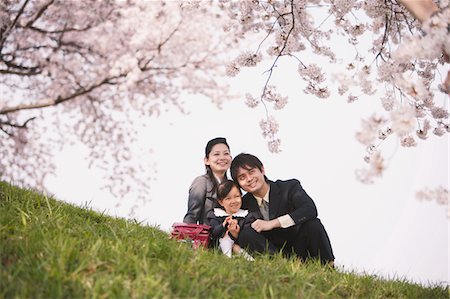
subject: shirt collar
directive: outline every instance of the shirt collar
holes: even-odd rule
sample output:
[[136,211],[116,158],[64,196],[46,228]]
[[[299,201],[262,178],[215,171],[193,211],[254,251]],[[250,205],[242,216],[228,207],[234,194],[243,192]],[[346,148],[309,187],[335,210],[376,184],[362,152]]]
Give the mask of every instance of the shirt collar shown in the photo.
[[261,206],[262,202],[262,200],[263,200],[268,203],[269,203],[269,198],[270,188],[270,184],[268,184],[268,189],[266,193],[262,198],[260,197],[254,196],[258,204],[258,206]]
[[222,182],[223,178],[222,179],[217,176],[213,173],[213,175],[219,184]]
[[[213,209],[215,217],[225,217],[230,215],[224,210],[220,208],[215,208]],[[244,210],[240,209],[236,213],[232,214],[232,216],[239,217],[243,217],[247,216],[248,212],[248,210]]]

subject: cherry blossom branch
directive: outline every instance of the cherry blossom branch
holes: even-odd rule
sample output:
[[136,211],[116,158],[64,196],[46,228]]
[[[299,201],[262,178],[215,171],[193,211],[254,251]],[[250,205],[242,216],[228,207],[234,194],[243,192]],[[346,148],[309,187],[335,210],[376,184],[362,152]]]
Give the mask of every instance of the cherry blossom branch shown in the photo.
[[29,1],[30,0],[25,0],[25,1],[19,10],[16,16],[11,24],[5,31],[2,35],[2,37],[0,41],[0,54],[3,47],[4,43],[10,31],[14,28],[20,17],[23,13]]
[[[40,73],[40,65],[28,66],[16,63],[17,59],[16,55],[11,53],[7,53],[5,54],[0,54],[0,60],[4,63],[7,68],[6,70],[4,69],[0,70],[4,73],[8,73],[11,72],[12,74],[23,75],[35,75]],[[16,52],[17,52],[21,51],[20,47]]]
[[[37,66],[35,69],[34,67],[29,69],[28,70],[27,72],[23,72],[10,70],[4,70],[0,69],[0,74],[8,74],[22,76],[32,76],[40,74],[42,72],[37,70]],[[16,68],[20,68],[25,70],[26,68],[22,66],[16,66]]]
[[[283,52],[287,45],[287,43],[291,34],[294,29],[295,25],[295,18],[293,10],[293,1],[290,1],[291,5],[291,10],[289,14],[292,16],[292,25],[286,36],[283,46],[274,60],[274,61],[269,69],[264,73],[269,73],[263,88],[263,91],[261,95],[260,100],[264,106],[266,112],[266,116],[268,119],[269,115],[269,114],[267,106],[264,100],[265,94],[266,96],[266,91],[272,75],[275,66],[277,62],[282,55],[284,55]],[[284,15],[279,15],[281,16],[288,15],[286,14],[282,14]]]
[[273,31],[274,28],[278,21],[278,19],[282,16],[278,16],[272,24],[272,25],[268,33],[264,38],[259,44],[256,51],[254,52],[257,53],[258,53],[262,45],[266,39],[270,36]]
[[[179,29],[182,23],[181,19],[175,29],[171,31],[168,35],[162,42],[158,43],[157,47],[153,50],[156,50],[158,54],[160,54],[163,46],[170,41],[170,40]],[[138,66],[141,71],[145,71],[150,69],[152,68],[148,68],[148,65],[154,60],[156,56],[154,55],[147,59],[144,63],[144,58],[138,59]]]
[[295,55],[291,53],[287,54],[287,55],[294,58],[295,59],[306,69],[307,67],[301,60],[300,58],[299,58]]
[[89,30],[93,28],[93,26],[92,24],[88,24],[88,25],[82,28],[66,28],[58,30],[47,30],[33,26],[19,26],[22,28],[27,28],[34,31],[44,34],[58,34],[70,32],[83,32]]
[[385,28],[382,41],[381,44],[380,50],[379,51],[372,62],[372,63],[378,59],[380,56],[383,61],[385,60],[382,54],[383,49],[384,51],[385,44],[387,40],[389,28],[390,19],[386,13],[385,18]]
[[31,117],[22,124],[18,124],[6,121],[1,121],[0,119],[0,125],[5,125],[16,128],[26,128],[28,123],[36,118],[37,117]]
[[34,17],[30,20],[29,20],[25,26],[26,27],[31,27],[43,14],[48,8],[48,7],[54,3],[54,0],[50,0],[50,1],[43,5],[36,13]]
[[24,110],[28,110],[44,108],[61,104],[68,101],[73,100],[81,96],[85,95],[102,86],[106,84],[115,84],[112,80],[127,76],[126,74],[122,74],[117,76],[106,78],[97,83],[85,88],[82,87],[73,93],[67,96],[63,97],[59,96],[55,99],[47,100],[39,103],[25,104],[9,107],[5,107],[0,110],[0,115],[4,115],[15,112]]
[[35,117],[31,117],[22,124],[18,124],[8,121],[4,121],[0,120],[0,130],[2,131],[10,137],[13,137],[14,135],[14,134],[7,131],[4,127],[5,126],[7,126],[16,129],[26,129],[29,122],[37,118]]

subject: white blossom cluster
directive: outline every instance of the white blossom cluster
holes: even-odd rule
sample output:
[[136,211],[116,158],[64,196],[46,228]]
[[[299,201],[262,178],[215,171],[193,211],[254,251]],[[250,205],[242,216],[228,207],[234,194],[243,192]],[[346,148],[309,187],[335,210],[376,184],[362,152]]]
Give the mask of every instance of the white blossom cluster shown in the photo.
[[440,186],[434,189],[426,188],[417,192],[417,197],[422,200],[436,200],[436,202],[442,205],[448,205],[449,201],[449,193],[447,189],[442,186]]
[[391,129],[401,137],[410,134],[414,130],[416,123],[416,112],[415,108],[408,105],[402,105],[397,109],[392,111],[390,115],[391,123]]
[[279,125],[275,118],[271,116],[268,116],[265,120],[261,120],[260,122],[260,126],[262,130],[263,137],[267,139],[268,141],[268,147],[270,152],[277,153],[281,151],[280,144],[281,146],[281,140],[275,136],[277,135],[279,129]]
[[[374,146],[375,141],[379,136],[378,132],[382,132],[382,127],[386,124],[387,120],[380,116],[374,114],[370,118],[362,120],[362,130],[357,132],[355,136],[357,140],[368,147]],[[383,132],[382,135],[386,135],[386,132]],[[386,137],[382,138],[385,139]]]
[[276,91],[276,86],[272,85],[268,85],[263,95],[264,102],[265,101],[271,103],[273,103],[273,107],[275,110],[279,110],[284,108],[287,103],[287,97],[284,97]]
[[[273,110],[279,110],[284,108],[287,103],[287,97],[284,97],[276,91],[276,86],[272,85],[267,85],[260,99],[255,98],[255,97],[248,93],[246,95],[246,105],[251,108],[255,108],[260,102],[263,103],[265,108],[267,109],[266,103],[273,103]],[[260,121],[260,126],[262,130],[263,137],[268,141],[268,148],[270,152],[276,153],[281,151],[281,140],[275,136],[278,131],[278,124],[273,116],[267,116],[267,120]]]
[[226,71],[227,75],[232,77],[237,75],[242,67],[251,67],[255,66],[260,62],[262,61],[262,57],[261,53],[257,53],[245,52],[240,54],[237,58],[228,64]]
[[307,93],[313,94],[320,98],[327,98],[330,94],[326,86],[320,86],[319,84],[323,83],[326,79],[324,74],[319,66],[315,64],[312,64],[306,67],[302,65],[299,66],[299,70],[300,75],[308,84],[304,91]]
[[366,184],[370,184],[374,183],[374,178],[381,176],[386,167],[384,163],[384,159],[379,151],[373,151],[370,155],[365,157],[365,161],[369,166],[362,168],[356,170],[355,172],[357,179]]
[[251,95],[252,94],[247,93],[246,96],[246,100],[245,102],[248,107],[253,108],[257,107],[257,105],[258,105],[260,101],[256,98]]
[[416,193],[416,198],[423,201],[434,201],[441,205],[443,205],[447,207],[447,214],[450,219],[450,209],[448,205],[449,203],[449,193],[448,189],[442,186],[440,186],[434,189],[426,188],[425,188],[421,190]]

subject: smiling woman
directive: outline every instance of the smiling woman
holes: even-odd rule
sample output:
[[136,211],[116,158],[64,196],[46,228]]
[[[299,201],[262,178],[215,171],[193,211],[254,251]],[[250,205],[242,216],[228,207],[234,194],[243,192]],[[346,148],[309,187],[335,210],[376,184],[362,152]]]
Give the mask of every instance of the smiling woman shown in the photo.
[[231,164],[231,156],[229,146],[225,138],[221,137],[218,137],[208,141],[205,150],[205,156],[204,161],[206,169],[206,174],[198,177],[194,180],[189,189],[188,210],[184,218],[183,222],[188,223],[197,223],[210,225],[206,215],[213,209],[213,208],[217,194],[217,187],[219,183],[226,179],[226,173]]

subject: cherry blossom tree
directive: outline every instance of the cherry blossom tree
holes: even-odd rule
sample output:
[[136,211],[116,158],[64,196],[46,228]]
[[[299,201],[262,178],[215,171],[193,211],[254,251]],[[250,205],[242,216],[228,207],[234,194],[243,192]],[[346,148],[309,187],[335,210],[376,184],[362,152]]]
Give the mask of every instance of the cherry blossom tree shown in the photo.
[[227,93],[227,86],[218,81],[225,63],[221,53],[234,42],[227,34],[217,35],[222,29],[223,16],[212,9],[195,10],[192,6],[169,1],[22,0],[7,0],[0,3],[0,86],[2,93],[0,97],[0,178],[27,185],[44,187],[45,176],[55,170],[52,160],[55,150],[70,142],[80,142],[87,147],[91,166],[100,168],[104,171],[106,185],[113,194],[120,197],[133,190],[144,200],[149,188],[150,178],[142,176],[152,165],[136,158],[148,153],[137,153],[133,145],[136,140],[136,119],[158,115],[164,109],[183,109],[182,94],[193,93],[203,94],[219,105],[222,95]]
[[[272,153],[282,149],[277,133],[280,129],[273,111],[289,108],[288,98],[271,81],[280,60],[290,60],[297,70],[303,91],[322,100],[334,96],[352,102],[377,98],[384,111],[365,119],[355,137],[365,146],[367,167],[357,171],[358,178],[367,184],[382,175],[385,166],[380,144],[387,139],[397,138],[403,147],[415,146],[431,134],[442,136],[449,132],[448,105],[449,84],[444,80],[450,52],[448,33],[449,13],[448,0],[432,2],[431,11],[423,15],[405,1],[387,0],[311,0],[183,1],[3,0],[0,5],[0,178],[37,186],[43,186],[45,176],[53,171],[52,158],[55,149],[73,141],[80,141],[88,147],[91,166],[103,168],[111,192],[120,197],[134,189],[143,199],[150,179],[142,177],[142,169],[153,166],[135,162],[136,118],[158,115],[164,109],[183,109],[182,95],[186,93],[201,93],[219,105],[229,93],[222,79],[224,75],[237,76],[242,68],[255,66],[267,61],[272,62],[266,73],[267,79],[259,94],[243,97],[249,107],[263,106],[266,114],[259,125]],[[331,44],[346,43],[354,54],[350,59],[340,57]],[[370,49],[359,48],[368,35],[372,42]],[[246,49],[229,60],[232,51],[239,48]],[[326,71],[339,68],[333,73]]]

